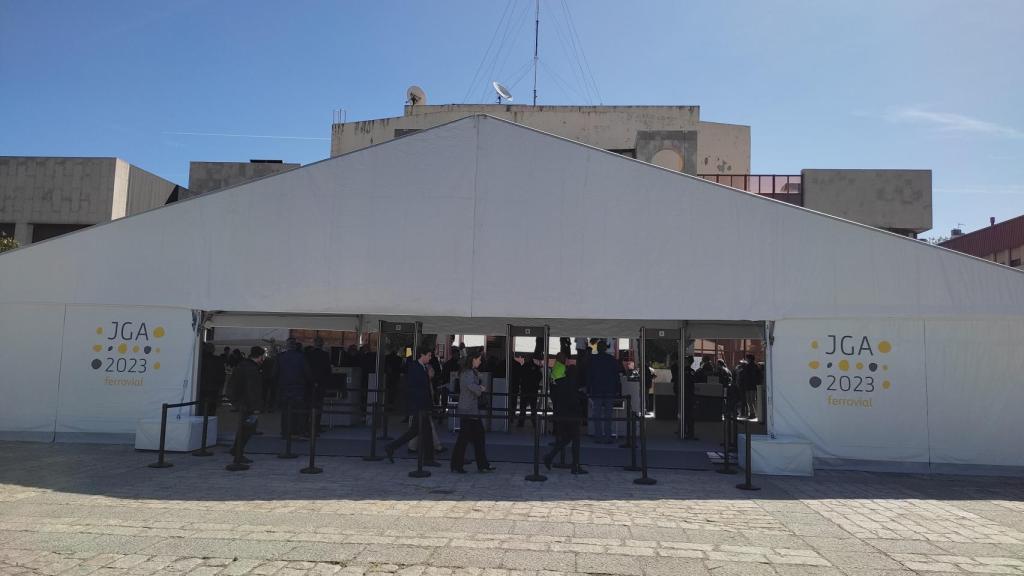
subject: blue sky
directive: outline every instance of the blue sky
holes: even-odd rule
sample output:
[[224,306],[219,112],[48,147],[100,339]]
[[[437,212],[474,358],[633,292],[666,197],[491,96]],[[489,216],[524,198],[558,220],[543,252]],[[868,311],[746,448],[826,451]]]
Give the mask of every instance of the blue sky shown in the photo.
[[[306,163],[328,157],[332,110],[344,108],[349,120],[400,115],[407,85],[421,84],[431,103],[491,101],[486,87],[493,78],[513,85],[519,101],[526,101],[532,79],[526,70],[532,57],[532,0],[412,1],[34,1],[0,0],[0,155],[116,156],[185,186],[189,160],[228,161],[269,158]],[[805,168],[930,168],[934,173],[934,236],[960,223],[970,230],[1024,213],[1024,34],[1024,1],[768,1],[731,2],[566,0],[596,88],[585,88],[571,48],[563,0],[541,0],[539,104],[697,104],[703,119],[752,126],[752,172],[786,174]],[[511,14],[513,24],[496,62],[482,60],[503,14]]]

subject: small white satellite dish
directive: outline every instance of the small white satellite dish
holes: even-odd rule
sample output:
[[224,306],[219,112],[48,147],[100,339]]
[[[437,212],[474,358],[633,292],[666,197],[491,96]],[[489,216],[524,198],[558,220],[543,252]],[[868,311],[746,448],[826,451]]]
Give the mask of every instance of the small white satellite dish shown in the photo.
[[511,93],[508,89],[498,82],[496,81],[492,82],[493,87],[498,96],[498,104],[501,104],[503,99],[510,101],[512,101],[513,97]]
[[426,94],[418,85],[412,85],[407,89],[406,96],[406,102],[414,106],[418,104],[422,105],[426,105]]

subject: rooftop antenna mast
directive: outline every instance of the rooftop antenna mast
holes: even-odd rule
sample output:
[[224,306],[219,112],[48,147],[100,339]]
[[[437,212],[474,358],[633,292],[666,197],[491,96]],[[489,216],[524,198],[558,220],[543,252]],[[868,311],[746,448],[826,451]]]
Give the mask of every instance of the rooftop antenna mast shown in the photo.
[[536,106],[537,102],[537,80],[538,58],[539,30],[539,16],[540,0],[536,0],[535,35],[535,42],[533,62],[533,106]]

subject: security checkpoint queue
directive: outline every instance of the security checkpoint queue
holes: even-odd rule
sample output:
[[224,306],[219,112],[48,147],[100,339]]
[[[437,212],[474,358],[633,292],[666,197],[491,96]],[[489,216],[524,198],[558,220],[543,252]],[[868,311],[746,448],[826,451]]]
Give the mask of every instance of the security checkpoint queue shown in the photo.
[[[647,473],[647,443],[655,412],[655,384],[661,377],[674,393],[677,428],[672,433],[682,439],[694,439],[696,381],[714,374],[721,386],[717,401],[724,422],[738,415],[751,417],[739,382],[751,381],[757,367],[752,357],[744,358],[733,375],[721,357],[716,364],[705,358],[696,366],[680,330],[641,330],[633,348],[613,357],[612,338],[551,338],[547,326],[506,326],[503,363],[479,348],[454,345],[454,337],[443,347],[435,335],[424,335],[418,322],[394,323],[380,321],[376,350],[340,358],[326,351],[319,336],[309,347],[290,337],[283,352],[270,356],[263,347],[255,346],[232,366],[206,349],[201,366],[200,394],[203,413],[212,414],[222,402],[229,413],[238,410],[238,422],[229,470],[245,470],[253,462],[245,455],[248,441],[274,427],[260,424],[260,416],[277,411],[284,448],[280,457],[294,457],[292,441],[309,440],[310,465],[302,471],[315,474],[316,441],[336,418],[369,428],[367,460],[393,459],[404,446],[418,459],[414,478],[430,475],[424,468],[439,467],[438,457],[446,451],[437,429],[457,433],[448,464],[452,473],[464,473],[470,464],[483,474],[495,470],[487,447],[494,435],[530,427],[533,437],[533,480],[544,480],[539,468],[567,467],[572,474],[585,474],[581,446],[619,445],[628,449],[629,462],[623,469],[643,472],[637,483],[654,483]],[[735,444],[735,426],[721,438],[724,458]],[[647,357],[648,349],[671,350],[660,364]],[[226,368],[227,375],[218,382],[217,371]],[[340,385],[332,375],[347,373]],[[548,344],[557,342],[559,350],[552,354]],[[344,370],[355,367],[372,370]]]

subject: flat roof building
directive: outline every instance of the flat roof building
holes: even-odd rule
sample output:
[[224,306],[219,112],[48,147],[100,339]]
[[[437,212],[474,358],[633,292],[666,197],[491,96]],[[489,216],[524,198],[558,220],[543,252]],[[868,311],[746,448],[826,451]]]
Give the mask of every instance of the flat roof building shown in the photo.
[[940,243],[942,247],[968,254],[1014,268],[1024,268],[1024,215],[996,224],[993,217],[990,226],[965,234],[957,234],[948,240]]
[[876,170],[808,169],[792,175],[751,174],[751,143],[749,126],[701,120],[700,106],[555,106],[451,104],[441,105],[406,105],[402,116],[350,122],[335,122],[332,126],[331,157],[337,156],[473,115],[485,114],[676,171],[698,176],[718,183],[914,238],[932,227],[932,186],[930,170]]
[[22,245],[31,244],[96,224],[113,220],[162,206],[182,192],[182,187],[118,158],[108,157],[32,157],[0,156],[0,233],[13,237]]

